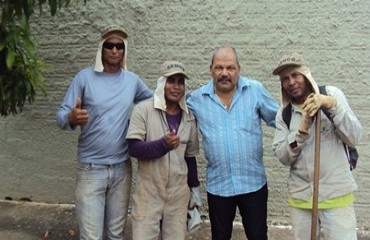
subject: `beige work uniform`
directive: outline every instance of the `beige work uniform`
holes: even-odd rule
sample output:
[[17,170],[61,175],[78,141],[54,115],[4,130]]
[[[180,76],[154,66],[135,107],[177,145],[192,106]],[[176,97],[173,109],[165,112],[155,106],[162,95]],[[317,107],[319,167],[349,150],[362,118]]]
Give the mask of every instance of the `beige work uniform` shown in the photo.
[[[187,183],[187,165],[183,157],[192,157],[197,155],[199,151],[199,145],[195,118],[189,110],[188,114],[182,110],[182,119],[177,133],[180,137],[180,144],[177,149],[172,150],[160,158],[148,160],[142,160],[138,159],[138,173],[136,179],[136,187],[133,197],[132,224],[133,226],[133,240],[157,240],[161,230],[162,240],[185,239],[186,233],[187,207],[190,195]],[[130,121],[130,125],[126,139],[136,139],[148,141],[153,141],[162,138],[169,130],[164,111],[153,107],[153,98],[139,104],[135,107]]]

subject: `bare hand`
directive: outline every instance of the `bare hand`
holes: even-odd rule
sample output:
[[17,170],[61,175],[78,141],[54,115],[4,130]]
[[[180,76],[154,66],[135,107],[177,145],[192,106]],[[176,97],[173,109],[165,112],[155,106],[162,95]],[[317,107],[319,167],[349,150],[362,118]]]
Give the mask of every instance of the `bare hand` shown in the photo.
[[179,146],[180,142],[180,138],[177,134],[176,136],[176,131],[174,130],[170,131],[172,132],[167,133],[164,137],[166,141],[169,145],[172,148],[170,149],[175,149]]
[[71,110],[73,111],[69,112],[68,117],[69,123],[72,125],[78,125],[82,126],[86,124],[88,121],[88,114],[86,109],[82,109],[82,102],[80,98],[78,98],[76,103],[76,107]]

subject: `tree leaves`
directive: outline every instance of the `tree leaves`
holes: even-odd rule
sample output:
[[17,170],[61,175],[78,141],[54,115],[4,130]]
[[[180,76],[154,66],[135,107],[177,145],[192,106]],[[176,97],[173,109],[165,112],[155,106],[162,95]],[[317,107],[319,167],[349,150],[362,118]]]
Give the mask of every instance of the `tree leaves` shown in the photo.
[[[32,35],[29,23],[29,19],[34,13],[34,8],[38,6],[42,13],[42,6],[47,2],[49,6],[51,15],[54,16],[61,7],[66,7],[70,4],[70,0],[12,0],[0,0],[2,10],[0,28],[0,115],[5,117],[10,114],[14,115],[21,112],[26,101],[33,103],[36,97],[36,89],[40,89],[42,94],[46,94],[46,89],[44,79],[44,74],[46,70],[45,64],[43,60],[37,60],[35,52],[35,42]],[[83,0],[85,4],[88,0]]]
[[51,14],[53,16],[54,16],[57,10],[57,6],[58,2],[55,0],[50,0],[48,1],[49,3]]
[[6,59],[6,65],[9,70],[11,70],[13,66],[15,59],[15,51],[13,49],[9,48],[8,49]]

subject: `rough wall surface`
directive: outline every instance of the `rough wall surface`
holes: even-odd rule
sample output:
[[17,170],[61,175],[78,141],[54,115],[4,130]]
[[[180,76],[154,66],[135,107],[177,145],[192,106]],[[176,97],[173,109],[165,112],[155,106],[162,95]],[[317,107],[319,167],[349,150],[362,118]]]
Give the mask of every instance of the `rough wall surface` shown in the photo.
[[[48,96],[39,95],[36,104],[26,107],[22,114],[0,119],[0,160],[2,164],[0,171],[0,198],[10,197],[14,199],[29,198],[33,201],[56,203],[73,203],[76,151],[78,132],[64,132],[56,127],[55,113],[73,76],[79,69],[93,63],[100,29],[108,24],[115,23],[124,26],[129,33],[128,56],[128,68],[138,74],[154,90],[159,66],[164,60],[177,59],[184,63],[192,79],[188,83],[188,88],[193,89],[203,85],[210,80],[209,67],[212,51],[216,46],[227,45],[235,47],[239,55],[242,75],[260,80],[277,100],[279,99],[279,82],[271,73],[281,55],[294,51],[301,52],[309,62],[314,77],[319,84],[336,85],[345,92],[352,107],[363,125],[364,131],[359,149],[360,155],[359,166],[354,172],[359,188],[356,194],[355,206],[360,228],[370,229],[370,164],[369,159],[370,151],[368,127],[370,120],[368,112],[370,74],[368,70],[370,63],[370,6],[368,1],[253,0],[249,1],[167,0],[138,1],[114,0],[110,1],[89,1],[86,5],[74,3],[67,9],[63,9],[53,18],[46,11],[32,20],[32,26],[39,43],[38,54],[51,67],[46,79]],[[269,182],[269,224],[289,224],[289,209],[286,202],[286,183],[288,168],[282,166],[272,154],[271,148],[273,129],[264,126],[265,154],[264,159]],[[205,160],[202,154],[198,160],[203,192],[205,193]],[[205,203],[202,212],[207,216],[207,208]]]

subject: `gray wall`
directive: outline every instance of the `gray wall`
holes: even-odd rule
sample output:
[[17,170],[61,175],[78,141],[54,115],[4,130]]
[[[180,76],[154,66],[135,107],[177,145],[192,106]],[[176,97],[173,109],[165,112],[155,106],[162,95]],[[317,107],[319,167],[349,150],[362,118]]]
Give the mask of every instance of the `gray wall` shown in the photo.
[[[93,63],[100,29],[108,24],[115,23],[122,25],[129,32],[128,65],[129,69],[139,74],[153,90],[158,76],[158,67],[164,60],[177,59],[185,64],[191,77],[188,87],[193,89],[203,85],[210,79],[209,68],[212,51],[216,46],[227,45],[235,47],[239,54],[242,74],[261,81],[276,99],[279,100],[279,81],[270,73],[282,54],[293,51],[300,51],[309,62],[315,79],[320,84],[332,84],[341,88],[346,94],[351,105],[364,127],[364,133],[359,149],[360,154],[359,167],[353,172],[360,188],[356,193],[356,209],[359,227],[370,229],[370,187],[369,137],[368,128],[370,118],[368,114],[369,93],[370,34],[370,8],[369,1],[340,1],[268,0],[234,1],[205,0],[173,1],[168,0],[138,1],[90,1],[87,5],[73,3],[68,9],[64,9],[52,18],[46,11],[32,20],[33,29],[39,42],[38,55],[45,59],[50,68],[46,78],[48,96],[44,97],[39,95],[36,104],[27,106],[22,114],[0,119],[0,162],[0,198],[11,197],[16,200],[25,197],[37,202],[60,203],[74,203],[74,180],[78,131],[72,132],[65,132],[57,128],[55,121],[55,113],[73,76],[79,69]],[[286,183],[288,168],[282,166],[272,155],[271,146],[274,130],[264,126],[265,138],[265,161],[269,182],[269,223],[274,224],[289,224],[289,213],[286,201],[287,194]],[[199,167],[203,190],[205,190],[205,161],[202,155],[199,159]],[[207,214],[206,203],[202,213]]]

